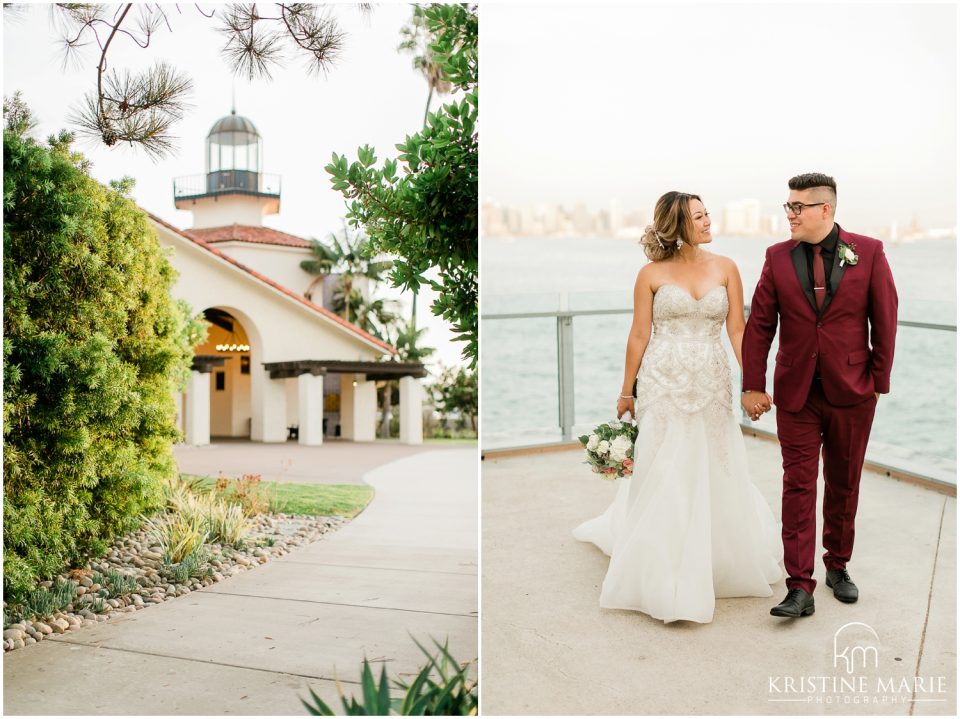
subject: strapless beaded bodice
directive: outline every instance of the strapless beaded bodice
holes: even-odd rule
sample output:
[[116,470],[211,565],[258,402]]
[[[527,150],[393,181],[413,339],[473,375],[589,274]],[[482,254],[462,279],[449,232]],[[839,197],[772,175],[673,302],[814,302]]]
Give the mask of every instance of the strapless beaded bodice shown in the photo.
[[698,300],[680,286],[668,284],[658,288],[653,301],[653,332],[645,352],[638,375],[637,398],[638,414],[655,402],[666,401],[676,409],[688,413],[703,410],[708,404],[717,403],[728,409],[732,406],[731,372],[721,335],[729,307],[726,288],[718,285]]
[[725,287],[718,286],[710,290],[698,301],[685,290],[675,285],[668,284],[660,287],[655,294],[653,306],[653,336],[662,339],[705,341],[719,341],[723,324],[728,312],[728,301]]

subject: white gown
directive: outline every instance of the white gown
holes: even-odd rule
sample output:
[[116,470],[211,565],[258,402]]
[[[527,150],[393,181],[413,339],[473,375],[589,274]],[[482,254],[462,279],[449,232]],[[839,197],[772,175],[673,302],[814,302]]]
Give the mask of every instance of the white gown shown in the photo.
[[743,437],[732,410],[731,371],[720,337],[729,306],[725,287],[717,286],[698,301],[681,287],[667,284],[658,289],[653,300],[653,332],[638,373],[637,406],[639,432],[634,451],[634,474],[620,479],[615,499],[604,514],[576,527],[574,538],[594,544],[611,557],[599,600],[603,608],[638,610],[665,622],[684,620],[706,623],[713,619],[715,597],[772,596],[771,585],[784,577],[779,523],[757,488],[750,481]]

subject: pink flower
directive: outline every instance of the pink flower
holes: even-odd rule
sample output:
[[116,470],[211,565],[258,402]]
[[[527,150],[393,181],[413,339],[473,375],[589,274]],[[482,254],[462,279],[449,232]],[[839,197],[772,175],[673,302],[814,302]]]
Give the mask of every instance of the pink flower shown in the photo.
[[623,460],[623,467],[627,469],[631,468],[633,466],[633,462],[631,459],[627,458]]

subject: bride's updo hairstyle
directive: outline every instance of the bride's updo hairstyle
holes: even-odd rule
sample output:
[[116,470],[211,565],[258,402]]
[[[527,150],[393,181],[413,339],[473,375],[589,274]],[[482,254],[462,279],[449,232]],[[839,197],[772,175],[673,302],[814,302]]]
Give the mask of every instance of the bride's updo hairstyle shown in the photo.
[[678,252],[677,239],[688,242],[693,226],[692,216],[688,205],[691,199],[702,200],[698,195],[672,191],[659,198],[655,207],[653,224],[647,226],[640,242],[647,257],[654,262],[668,259]]

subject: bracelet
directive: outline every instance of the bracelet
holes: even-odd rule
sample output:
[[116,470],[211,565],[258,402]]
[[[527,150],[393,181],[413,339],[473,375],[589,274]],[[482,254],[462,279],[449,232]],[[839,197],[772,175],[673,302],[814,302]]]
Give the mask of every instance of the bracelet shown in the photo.
[[634,400],[637,398],[633,396],[626,396],[621,394],[619,397],[621,399],[630,400]]

